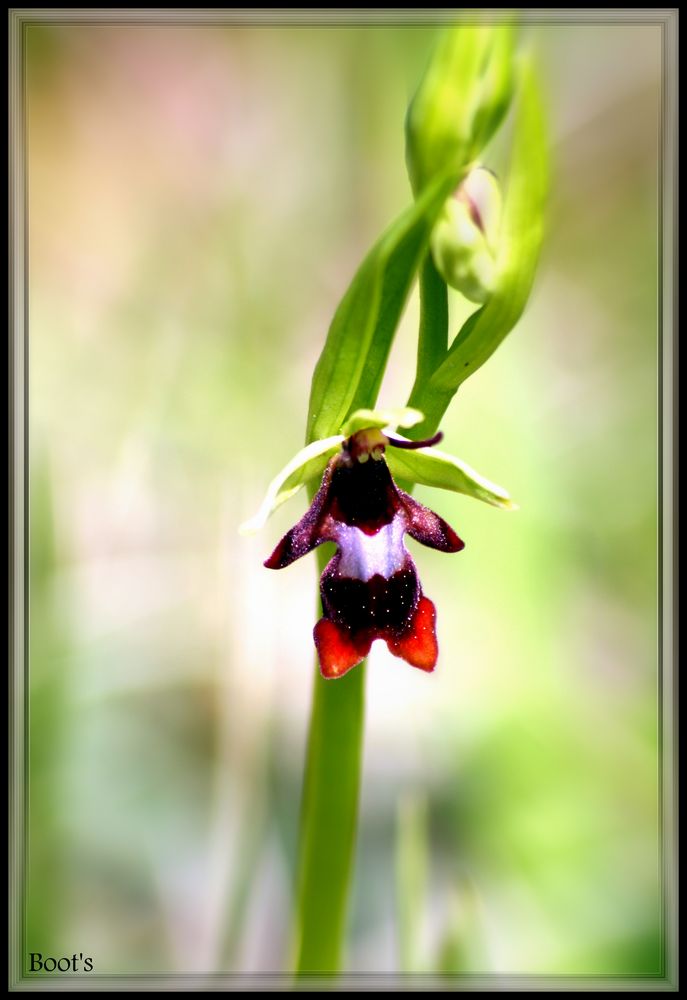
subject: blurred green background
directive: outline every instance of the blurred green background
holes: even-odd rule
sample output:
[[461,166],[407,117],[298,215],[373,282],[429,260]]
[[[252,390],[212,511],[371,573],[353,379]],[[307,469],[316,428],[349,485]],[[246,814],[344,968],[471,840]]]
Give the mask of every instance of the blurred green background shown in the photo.
[[[236,526],[256,510],[268,481],[302,444],[310,377],[332,314],[365,250],[411,198],[404,165],[403,118],[436,36],[432,28],[30,27],[26,30],[30,273],[30,801],[27,951],[92,955],[97,972],[288,969],[299,805],[314,656],[315,559],[276,575],[261,562],[305,507],[292,500],[256,538],[239,538]],[[441,657],[435,676],[415,672],[376,643],[369,667],[363,794],[347,963],[350,970],[437,969],[519,973],[658,974],[661,968],[657,716],[657,229],[661,40],[659,27],[525,27],[521,42],[537,53],[550,120],[554,173],[548,237],[532,301],[521,323],[485,368],[463,386],[444,422],[445,448],[509,489],[521,510],[509,515],[461,497],[419,489],[416,495],[450,521],[467,543],[459,557],[413,547],[426,593],[437,603]],[[380,402],[401,406],[413,382],[418,303],[412,300],[401,328]],[[411,956],[400,957],[396,857],[410,887]]]

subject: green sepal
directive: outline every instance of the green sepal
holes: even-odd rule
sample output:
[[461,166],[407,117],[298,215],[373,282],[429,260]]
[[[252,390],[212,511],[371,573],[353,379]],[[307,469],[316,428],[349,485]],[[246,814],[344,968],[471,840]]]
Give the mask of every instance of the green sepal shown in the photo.
[[344,438],[341,434],[315,441],[300,450],[269,484],[265,497],[257,514],[239,527],[239,533],[244,535],[254,533],[261,529],[271,514],[283,503],[292,497],[307,483],[320,478],[329,460],[339,450]]
[[466,495],[502,509],[515,510],[517,506],[510,498],[506,490],[483,477],[464,462],[435,448],[412,450],[403,450],[387,447],[385,457],[393,477],[414,483],[448,490]]
[[342,433],[346,438],[360,430],[370,428],[400,427],[409,428],[415,426],[424,420],[424,413],[414,408],[404,407],[402,408],[374,409],[360,409],[351,414],[341,428]]

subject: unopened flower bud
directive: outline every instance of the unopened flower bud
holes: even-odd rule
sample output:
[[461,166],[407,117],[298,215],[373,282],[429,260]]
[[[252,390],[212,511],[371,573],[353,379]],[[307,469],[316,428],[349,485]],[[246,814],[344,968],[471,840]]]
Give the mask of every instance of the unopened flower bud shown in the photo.
[[510,25],[454,27],[441,35],[421,83],[409,107],[406,122],[406,157],[411,183],[416,196],[436,177],[451,169],[459,176],[462,168],[478,156],[502,120],[508,108],[513,91],[513,29]]
[[484,304],[494,290],[497,277],[497,265],[496,261],[502,209],[502,198],[498,181],[492,172],[482,167],[475,167],[468,175],[444,207],[431,236],[431,251],[437,269],[449,286],[458,290],[471,301]]

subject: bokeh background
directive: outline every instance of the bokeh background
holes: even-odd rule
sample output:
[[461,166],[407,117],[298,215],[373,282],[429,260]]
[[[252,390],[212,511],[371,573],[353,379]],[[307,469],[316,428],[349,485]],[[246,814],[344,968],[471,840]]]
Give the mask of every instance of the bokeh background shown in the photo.
[[[54,955],[91,954],[97,972],[288,969],[301,781],[311,693],[316,572],[314,558],[272,575],[261,562],[305,507],[300,498],[283,507],[257,538],[239,538],[237,525],[256,510],[267,482],[302,444],[310,377],[333,311],[365,250],[411,197],[404,167],[403,117],[436,35],[431,28],[29,27],[26,31],[30,278],[30,802],[27,949]],[[350,970],[436,969],[520,973],[657,974],[661,966],[657,697],[657,229],[661,48],[658,26],[524,27],[521,43],[537,53],[550,121],[554,173],[547,241],[533,297],[521,324],[486,366],[462,388],[445,420],[445,448],[509,489],[521,509],[510,515],[461,497],[419,489],[416,494],[451,522],[468,544],[458,557],[415,551],[425,590],[437,604],[442,652],[437,673],[428,678],[375,646],[368,673],[364,780],[347,964]],[[401,327],[380,401],[401,406],[413,381],[417,304],[413,298]],[[410,897],[410,948],[399,950],[399,888]]]

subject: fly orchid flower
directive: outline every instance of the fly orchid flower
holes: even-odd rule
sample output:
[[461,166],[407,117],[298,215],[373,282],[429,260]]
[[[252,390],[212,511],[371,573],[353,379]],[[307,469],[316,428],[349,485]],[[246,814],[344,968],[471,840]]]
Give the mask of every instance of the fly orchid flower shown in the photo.
[[[415,443],[397,441],[372,427],[358,431],[343,442],[341,451],[330,459],[319,490],[304,517],[283,537],[264,566],[280,570],[327,540],[336,543],[338,550],[321,575],[320,588],[324,614],[313,630],[322,672],[326,678],[339,677],[367,657],[373,639],[383,638],[393,654],[426,671],[433,670],[438,656],[434,605],[422,592],[415,565],[403,542],[406,532],[423,544],[447,552],[459,552],[465,545],[446,522],[396,487],[383,456],[387,445],[414,447]],[[434,444],[436,439],[418,443],[417,448]]]
[[355,412],[342,428],[342,434],[310,444],[276,477],[256,518],[242,526],[244,533],[259,528],[272,510],[304,484],[319,477],[325,464],[321,484],[307,512],[284,536],[264,564],[269,569],[282,569],[326,541],[335,542],[338,550],[323,571],[320,582],[323,615],[313,630],[322,674],[329,679],[340,677],[366,657],[374,640],[383,638],[392,654],[425,671],[432,672],[438,659],[435,605],[423,593],[414,562],[404,543],[405,533],[427,546],[446,552],[459,552],[465,544],[445,521],[395,485],[392,473],[408,480],[462,492],[503,508],[514,507],[505,491],[482,478],[462,462],[432,448],[443,436],[439,433],[424,441],[410,441],[391,432],[390,424],[409,427],[425,419],[418,410]]

